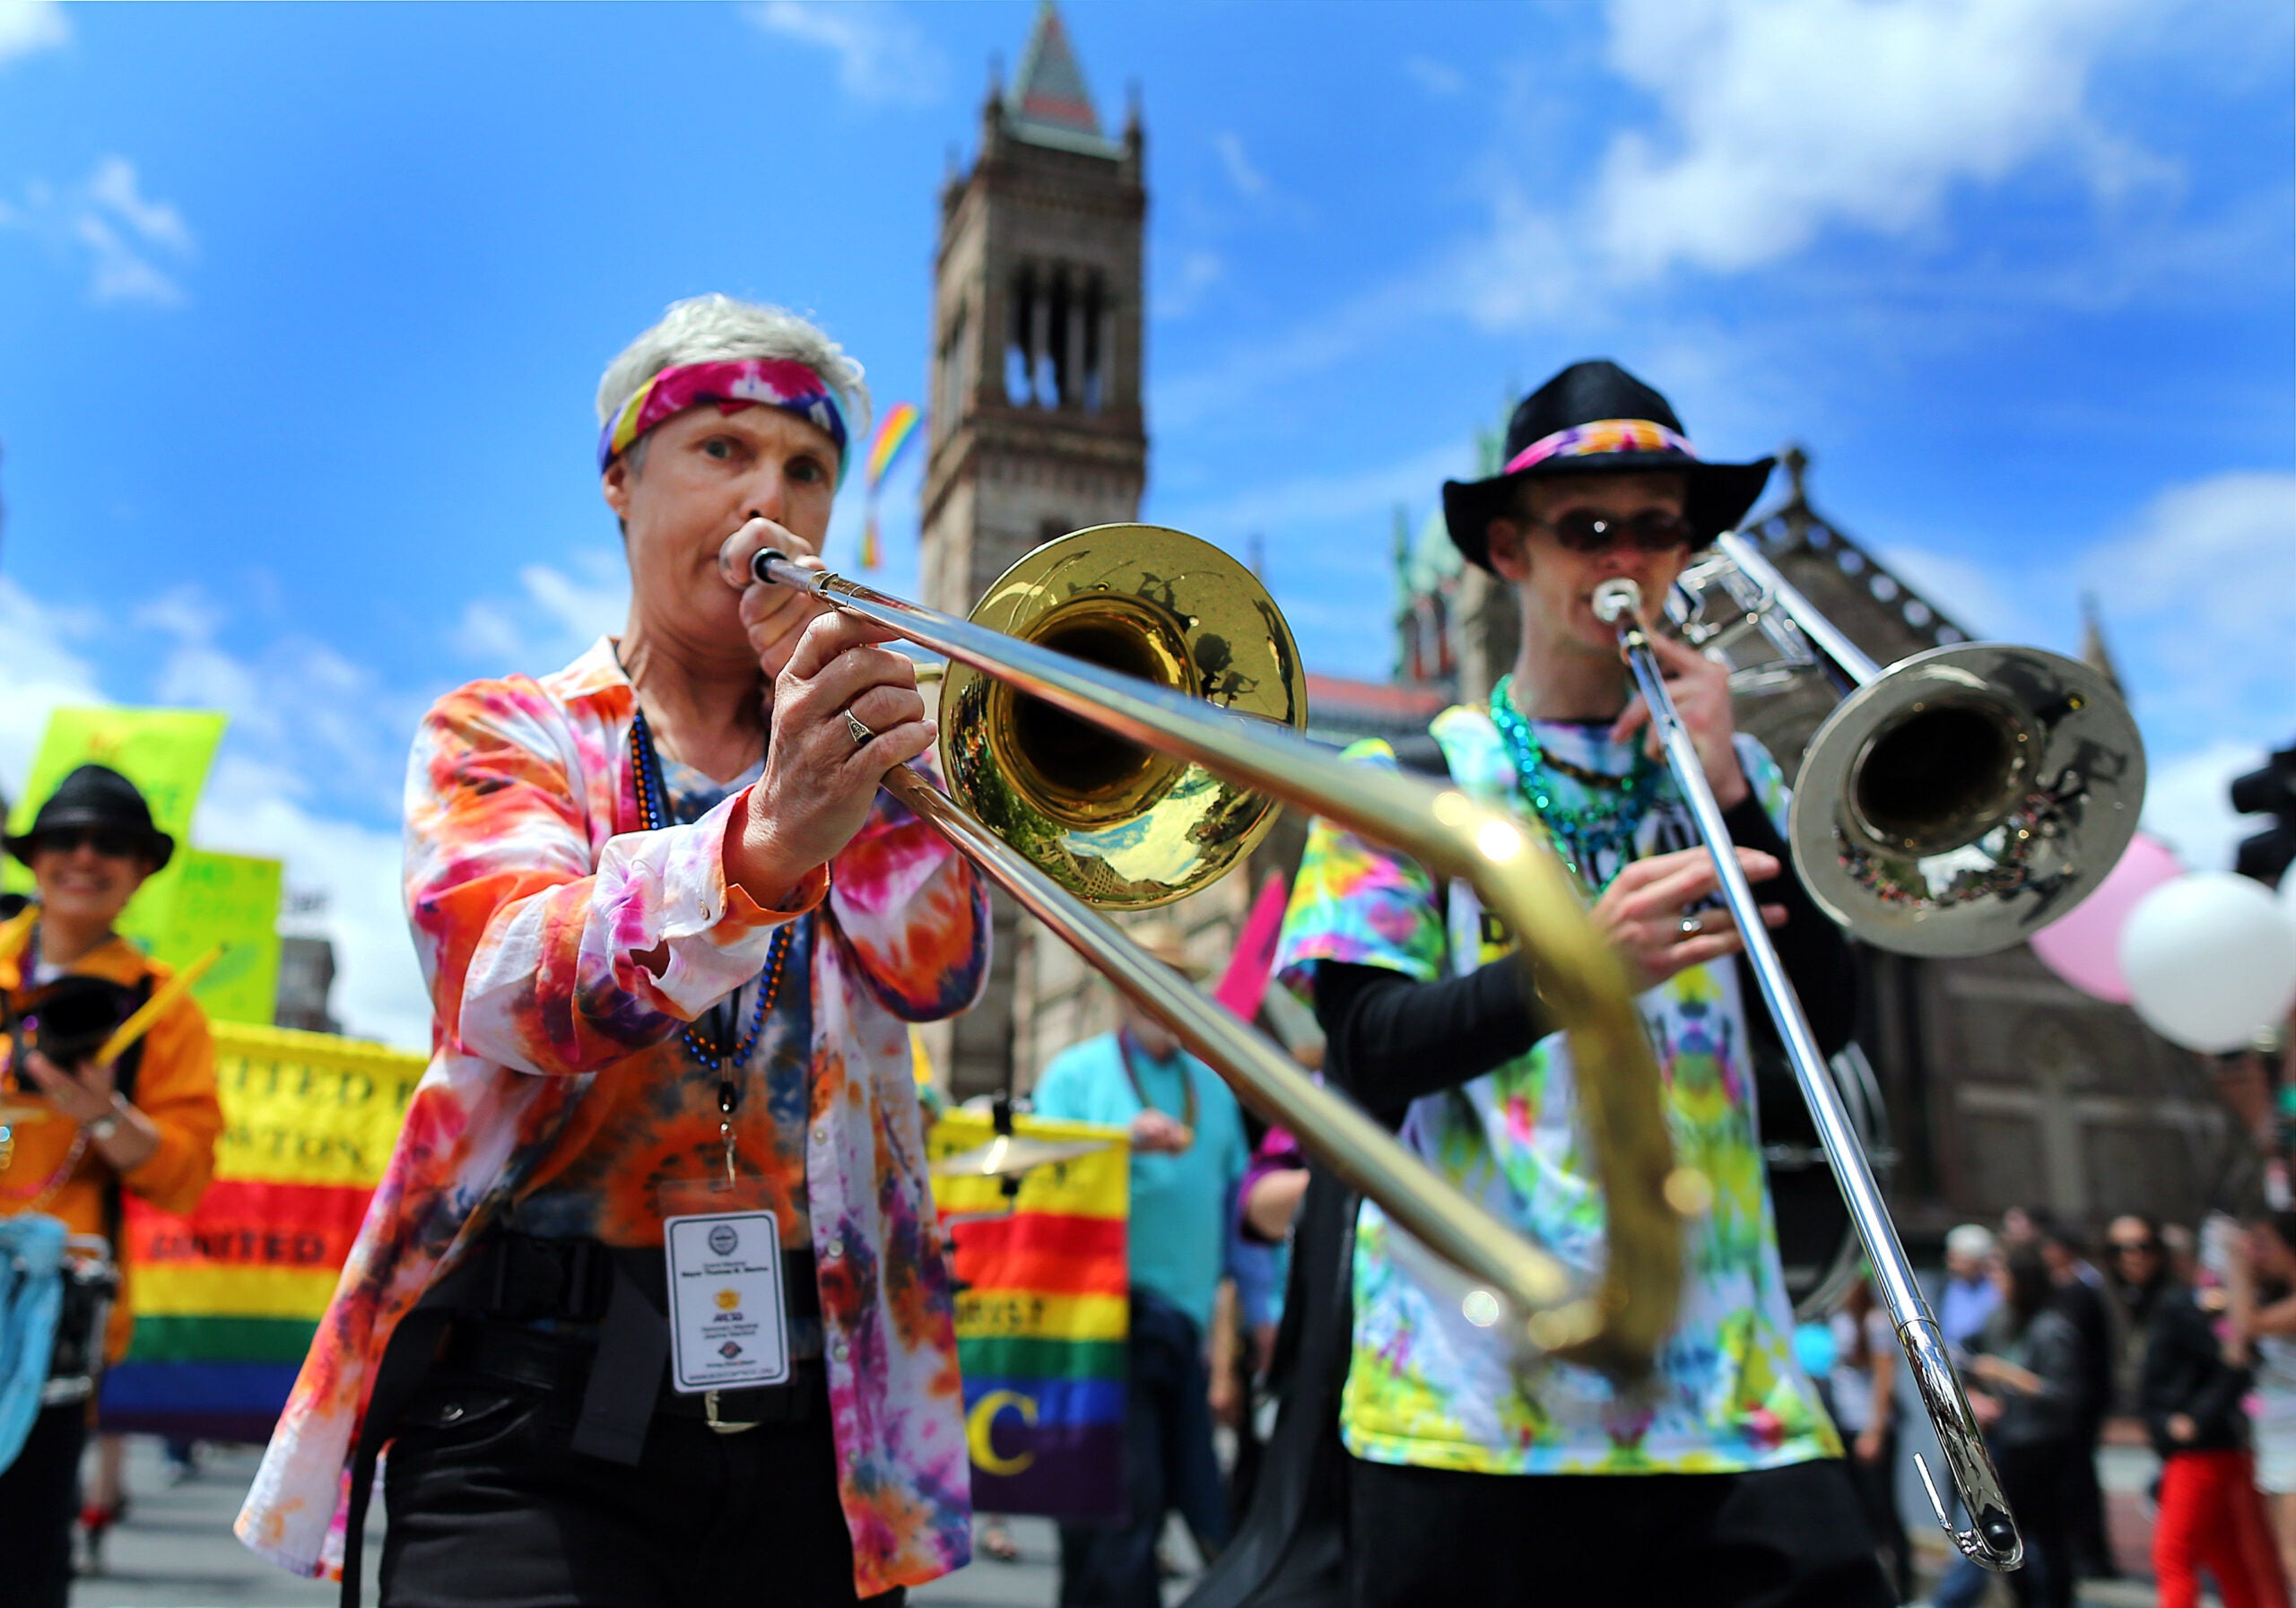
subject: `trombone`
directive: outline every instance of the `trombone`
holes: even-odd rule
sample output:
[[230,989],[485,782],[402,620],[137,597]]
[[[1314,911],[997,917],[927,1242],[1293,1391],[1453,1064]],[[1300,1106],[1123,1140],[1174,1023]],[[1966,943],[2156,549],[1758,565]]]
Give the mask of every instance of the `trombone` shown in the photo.
[[[1349,763],[1304,738],[1295,647],[1281,615],[1248,569],[1197,538],[1162,527],[1115,524],[1080,531],[1035,549],[998,579],[969,620],[943,614],[761,549],[750,562],[754,579],[795,588],[948,658],[939,749],[950,798],[906,765],[890,771],[881,785],[961,853],[1351,1186],[1378,1203],[1406,1232],[1501,1299],[1470,1291],[1465,1310],[1476,1324],[1509,1323],[1517,1352],[1558,1354],[1630,1380],[1644,1374],[1677,1308],[1681,1248],[1677,1206],[1704,1198],[1703,1181],[1674,1169],[1656,1068],[1620,962],[1596,934],[1558,862],[1511,817],[1418,778]],[[1580,1090],[1588,1137],[1609,1206],[1609,1260],[1592,1288],[1447,1182],[1375,1121],[1127,940],[1100,908],[1141,908],[1180,897],[1221,874],[1271,825],[1278,800],[1325,815],[1412,854],[1434,874],[1465,877],[1518,934],[1544,1001],[1571,1037],[1578,1065],[1605,1069]]]
[[[2106,678],[2077,661],[2034,648],[1981,642],[1932,649],[1883,669],[1856,648],[1744,539],[1728,532],[1691,572],[1685,636],[1700,646],[1726,632],[1754,628],[1781,649],[1781,660],[1752,672],[1757,685],[1775,685],[1793,665],[1824,665],[1856,688],[1817,730],[1796,777],[1787,839],[1796,868],[1816,903],[1856,938],[1901,952],[1942,956],[1996,951],[2067,911],[2107,874],[2135,830],[2144,772],[2141,740]],[[1616,630],[1621,649],[1718,874],[1720,890],[1869,1259],[1970,1527],[1952,1524],[1924,1459],[1915,1459],[1937,1520],[1962,1553],[1989,1569],[2009,1571],[2022,1560],[2022,1542],[1935,1321],[1918,1288],[1848,1114],[1779,957],[1649,641],[1639,585],[1621,578],[1596,587],[1595,613]]]

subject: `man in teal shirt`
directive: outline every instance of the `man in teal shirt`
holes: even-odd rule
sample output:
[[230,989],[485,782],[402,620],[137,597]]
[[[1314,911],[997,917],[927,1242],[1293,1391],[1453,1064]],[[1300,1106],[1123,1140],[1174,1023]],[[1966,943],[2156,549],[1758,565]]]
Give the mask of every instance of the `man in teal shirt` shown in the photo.
[[[1130,1515],[1121,1525],[1062,1525],[1060,1608],[1152,1608],[1160,1602],[1155,1544],[1167,1510],[1178,1510],[1208,1555],[1226,1541],[1227,1517],[1213,1444],[1205,1349],[1225,1261],[1235,1195],[1249,1154],[1237,1102],[1219,1076],[1184,1050],[1164,1025],[1127,1007],[1118,1031],[1076,1045],[1052,1061],[1037,1085],[1032,1106],[1038,1116],[1126,1127],[1130,1134],[1129,1282],[1131,1286],[1126,1441]],[[1199,976],[1176,928],[1152,923],[1130,934],[1141,947],[1188,976]]]

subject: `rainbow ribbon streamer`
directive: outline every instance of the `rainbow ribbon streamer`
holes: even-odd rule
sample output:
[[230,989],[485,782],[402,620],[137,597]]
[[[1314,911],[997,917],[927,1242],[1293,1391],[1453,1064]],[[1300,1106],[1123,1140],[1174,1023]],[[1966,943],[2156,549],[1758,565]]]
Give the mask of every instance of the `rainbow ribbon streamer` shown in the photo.
[[902,401],[887,409],[874,436],[865,463],[866,503],[860,562],[865,569],[876,570],[882,561],[878,515],[878,493],[883,482],[914,435],[923,415],[916,404]]

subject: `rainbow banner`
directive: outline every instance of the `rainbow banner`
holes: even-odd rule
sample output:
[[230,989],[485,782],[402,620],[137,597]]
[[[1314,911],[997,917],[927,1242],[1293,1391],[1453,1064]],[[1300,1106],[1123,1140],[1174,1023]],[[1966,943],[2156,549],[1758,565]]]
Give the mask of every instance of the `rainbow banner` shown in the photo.
[[[1019,1117],[1015,1134],[1048,1142],[1098,1141],[1106,1148],[1031,1171],[1009,1201],[996,1178],[935,1178],[936,1201],[955,1247],[958,1340],[976,1510],[1083,1520],[1120,1519],[1127,1510],[1125,1457],[1126,1380],[1128,1147],[1121,1128]],[[928,1151],[935,1160],[989,1143],[994,1130],[987,1117],[962,1110],[948,1113],[929,1132]]]
[[122,1239],[135,1327],[128,1356],[104,1376],[100,1416],[105,1430],[257,1443],[268,1439],[348,1254],[425,1063],[422,1057],[335,1037],[250,1024],[215,1022],[213,1029],[224,1129],[218,1145],[216,1178],[190,1217],[170,1216],[128,1196]]

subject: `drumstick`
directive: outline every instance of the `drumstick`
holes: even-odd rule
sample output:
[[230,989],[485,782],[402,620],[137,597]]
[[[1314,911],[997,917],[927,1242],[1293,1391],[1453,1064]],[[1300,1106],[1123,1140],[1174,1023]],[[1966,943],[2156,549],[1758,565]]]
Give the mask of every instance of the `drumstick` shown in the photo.
[[94,1059],[101,1063],[113,1061],[142,1038],[165,1012],[171,1008],[222,955],[225,946],[218,944],[180,970],[114,1031],[97,1052]]

